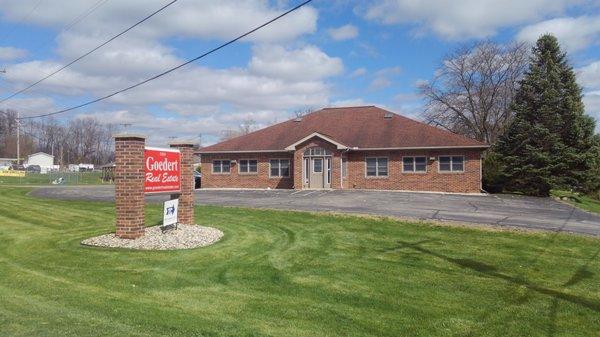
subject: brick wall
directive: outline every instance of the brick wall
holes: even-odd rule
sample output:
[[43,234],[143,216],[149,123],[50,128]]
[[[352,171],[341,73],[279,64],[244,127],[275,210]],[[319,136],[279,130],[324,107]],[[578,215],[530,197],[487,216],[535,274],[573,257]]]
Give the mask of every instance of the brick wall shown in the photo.
[[[420,151],[382,151],[348,152],[348,169],[347,188],[366,189],[424,191],[434,191],[464,193],[480,193],[480,160],[481,150],[422,150]],[[439,155],[465,155],[464,172],[453,172],[443,173],[438,171],[438,159]],[[389,162],[388,167],[388,177],[366,177],[365,157],[387,157]],[[427,156],[427,173],[402,173],[402,156]],[[435,157],[435,160],[430,160],[430,157]]]
[[[481,185],[480,150],[431,150],[409,151],[377,151],[359,152],[355,151],[345,152],[337,149],[334,145],[319,139],[312,139],[298,146],[293,156],[290,152],[274,153],[236,154],[202,154],[202,186],[206,188],[302,188],[302,158],[304,150],[309,147],[318,146],[325,148],[331,151],[333,155],[332,166],[332,188],[339,189],[342,181],[344,189],[369,189],[448,192],[465,193],[479,193]],[[287,158],[292,159],[292,167],[293,177],[287,178],[269,178],[269,158]],[[464,166],[464,172],[442,173],[438,171],[438,159],[439,155],[461,155],[465,157]],[[388,177],[366,177],[366,168],[365,159],[367,157],[388,157]],[[427,160],[427,173],[402,173],[402,156],[425,156]],[[228,159],[239,161],[232,165],[231,174],[212,174],[212,159]],[[238,167],[240,159],[258,159],[258,174],[238,174]],[[348,159],[348,176],[340,181],[342,156]],[[433,156],[435,160],[428,160]]]
[[[295,167],[292,153],[288,152],[278,152],[274,153],[262,153],[244,154],[246,153],[234,154],[226,153],[217,155],[211,154],[201,154],[202,184],[202,188],[278,188],[289,189],[293,188],[294,182],[293,174]],[[290,177],[274,178],[269,177],[269,159],[290,159]],[[230,173],[226,174],[212,174],[212,161],[215,159],[235,160],[237,163],[232,163]],[[239,173],[239,159],[250,159],[258,161],[258,173]]]
[[175,142],[170,144],[170,147],[179,149],[181,154],[181,161],[180,165],[181,173],[181,180],[180,185],[181,189],[181,193],[172,195],[172,198],[179,198],[178,222],[184,224],[194,224],[194,184],[193,169],[194,171],[193,162],[193,148],[194,144],[191,142],[188,143],[184,142]]
[[145,138],[141,136],[123,135],[115,135],[115,189],[116,211],[116,235],[122,238],[132,239],[140,237],[144,234],[144,220],[145,215],[144,210],[144,154]]

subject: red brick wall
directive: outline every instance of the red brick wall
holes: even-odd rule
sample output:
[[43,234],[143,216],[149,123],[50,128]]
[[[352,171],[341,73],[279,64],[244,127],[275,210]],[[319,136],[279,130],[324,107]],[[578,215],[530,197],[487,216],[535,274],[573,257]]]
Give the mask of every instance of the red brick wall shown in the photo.
[[[294,180],[293,176],[294,168],[294,164],[293,157],[291,152],[280,152],[276,153],[260,153],[248,154],[244,153],[234,154],[227,153],[221,154],[201,154],[202,183],[202,188],[278,188],[289,189],[293,188]],[[278,178],[269,178],[269,159],[290,159],[290,177]],[[231,166],[231,172],[228,174],[212,174],[212,161],[216,159],[237,160]],[[239,173],[239,159],[256,159],[258,162],[258,173],[251,174],[245,173]]]
[[[302,188],[302,156],[305,149],[314,146],[323,147],[333,152],[332,171],[332,188],[340,189],[341,161],[341,156],[348,158],[348,176],[343,179],[343,189],[369,189],[448,192],[465,193],[475,193],[480,192],[480,160],[481,150],[437,150],[403,151],[375,151],[361,152],[351,151],[347,153],[337,149],[334,145],[319,139],[312,139],[298,146],[293,156],[290,152],[274,153],[236,154],[202,154],[202,186],[206,188]],[[212,174],[212,159],[227,159],[239,161],[239,159],[258,159],[258,174],[248,175],[238,173],[238,164],[232,164],[231,174]],[[287,158],[292,159],[292,167],[293,177],[287,178],[269,178],[269,162],[270,158]],[[465,155],[464,172],[440,173],[438,169],[438,159],[440,155]],[[388,177],[366,177],[366,168],[365,159],[367,157],[387,157],[389,161],[388,168]],[[427,173],[402,173],[402,156],[427,156]],[[428,159],[435,156],[433,161]]]
[[145,201],[144,196],[144,152],[145,140],[143,137],[123,135],[115,137],[115,190],[116,212],[116,235],[121,238],[134,239],[144,235],[145,230],[144,223],[145,219],[144,206]]
[[172,198],[179,198],[178,222],[184,224],[194,224],[194,184],[193,169],[194,171],[193,162],[193,143],[186,143],[180,142],[178,143],[171,143],[170,147],[179,149],[181,154],[181,180],[180,184],[181,190],[180,194],[171,195]]
[[[348,171],[347,188],[366,189],[424,191],[439,191],[443,192],[472,193],[480,192],[480,150],[423,150],[419,151],[382,151],[348,152]],[[438,159],[439,155],[465,155],[464,172],[442,173],[438,171]],[[365,157],[388,157],[388,177],[366,177],[366,166]],[[427,173],[402,173],[402,156],[427,156]],[[436,157],[433,161],[429,160],[430,157]]]

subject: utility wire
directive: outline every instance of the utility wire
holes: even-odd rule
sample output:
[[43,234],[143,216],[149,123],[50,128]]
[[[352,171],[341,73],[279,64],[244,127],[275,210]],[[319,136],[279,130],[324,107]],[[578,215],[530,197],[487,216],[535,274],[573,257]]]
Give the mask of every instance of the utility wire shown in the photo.
[[251,34],[289,14],[299,9],[312,1],[313,0],[307,0],[270,20],[252,29],[241,35],[206,52],[181,64],[135,84],[109,94],[81,104],[53,112],[39,115],[22,117],[19,119],[30,119],[60,114],[87,106],[109,98],[142,85],[156,79],[168,74],[191,63],[196,61],[209,55]]
[[12,28],[6,31],[1,35],[0,40],[2,40],[9,35],[14,31],[16,25],[18,25],[22,23],[27,19],[35,12],[42,2],[44,0],[39,0],[29,12],[22,17],[20,18],[16,24],[12,26]]
[[[63,32],[66,32],[79,23],[109,1],[110,0],[99,0],[91,6],[78,15],[61,29],[59,34]],[[23,110],[29,110],[22,107],[13,109]],[[0,110],[0,114],[8,115],[5,112]],[[11,107],[7,105],[6,109],[11,109]]]
[[82,55],[65,65],[37,81],[18,91],[0,100],[0,104],[19,94],[31,88],[52,76],[56,74],[75,63],[97,50],[121,36],[165,9],[179,0],[172,0],[172,1],[152,13],[136,23],[125,30],[112,37],[106,41]]
[[108,0],[99,0],[94,4],[82,13],[75,18],[61,30],[65,32],[69,30],[74,26],[76,25],[84,19],[86,18],[94,12],[99,8],[108,2]]

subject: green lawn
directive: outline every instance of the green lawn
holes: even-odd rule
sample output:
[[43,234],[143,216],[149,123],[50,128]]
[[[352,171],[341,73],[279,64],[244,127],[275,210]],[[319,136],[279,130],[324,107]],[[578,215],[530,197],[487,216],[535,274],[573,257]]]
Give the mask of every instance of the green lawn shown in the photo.
[[[113,231],[114,207],[108,203],[47,200],[28,197],[26,188],[0,188],[0,336],[372,336],[596,336],[600,330],[600,238],[548,233],[529,234],[426,225],[385,219],[215,207],[198,207],[196,213],[198,223],[217,227],[225,232],[224,240],[212,246],[188,251],[154,252],[103,249],[79,246],[80,239]],[[148,223],[156,223],[160,215],[159,205],[152,205],[147,208]]]
[[553,190],[552,195],[553,197],[560,198],[565,201],[575,206],[588,211],[600,214],[600,201],[584,195],[567,191]]
[[69,185],[79,185],[102,184],[101,177],[101,172],[52,172],[45,174],[33,173],[29,173],[24,177],[12,177],[0,176],[0,185],[47,185],[52,184],[53,181],[60,177],[64,178],[64,184]]

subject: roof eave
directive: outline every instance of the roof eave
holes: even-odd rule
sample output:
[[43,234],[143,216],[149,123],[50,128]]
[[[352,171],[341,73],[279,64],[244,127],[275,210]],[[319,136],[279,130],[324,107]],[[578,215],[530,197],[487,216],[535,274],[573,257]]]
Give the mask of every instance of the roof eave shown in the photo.
[[482,145],[478,145],[446,146],[428,146],[406,147],[393,147],[371,148],[367,148],[353,147],[348,149],[355,151],[364,151],[387,150],[401,150],[434,149],[486,149],[491,146],[483,143]]
[[193,153],[197,154],[210,154],[231,153],[272,153],[291,152],[288,150],[283,149],[279,150],[231,150],[211,151],[204,151],[200,150]]

